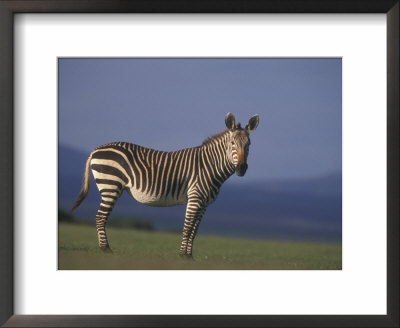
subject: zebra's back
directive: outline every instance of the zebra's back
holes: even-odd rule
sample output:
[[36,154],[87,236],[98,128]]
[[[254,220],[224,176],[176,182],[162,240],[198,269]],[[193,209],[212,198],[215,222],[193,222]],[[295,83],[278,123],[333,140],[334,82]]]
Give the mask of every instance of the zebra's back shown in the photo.
[[191,179],[189,171],[187,167],[195,161],[194,149],[187,149],[171,152],[159,151],[144,147],[135,144],[123,142],[117,142],[98,147],[92,152],[91,157],[90,165],[99,190],[102,195],[112,192],[120,194],[125,189],[136,201],[153,206],[170,206],[187,203],[187,192],[189,183]]

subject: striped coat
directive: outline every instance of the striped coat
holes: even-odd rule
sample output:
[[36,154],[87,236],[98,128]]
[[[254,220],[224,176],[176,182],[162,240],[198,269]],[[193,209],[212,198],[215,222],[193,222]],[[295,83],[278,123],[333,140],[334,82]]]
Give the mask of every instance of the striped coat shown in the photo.
[[82,188],[75,202],[73,209],[79,206],[88,193],[89,187],[90,168],[92,172],[101,196],[101,203],[96,215],[96,223],[99,245],[102,250],[110,251],[109,245],[105,229],[106,221],[121,193],[125,190],[138,202],[152,206],[171,206],[181,204],[187,204],[180,252],[181,256],[192,257],[193,241],[196,235],[199,224],[206,209],[216,198],[222,184],[235,172],[240,176],[244,175],[247,169],[247,159],[250,142],[249,134],[256,129],[259,120],[258,115],[254,115],[244,129],[236,123],[233,115],[228,113],[225,119],[227,129],[205,140],[201,146],[169,152],[155,150],[126,142],[116,142],[97,147],[90,155],[86,163]]

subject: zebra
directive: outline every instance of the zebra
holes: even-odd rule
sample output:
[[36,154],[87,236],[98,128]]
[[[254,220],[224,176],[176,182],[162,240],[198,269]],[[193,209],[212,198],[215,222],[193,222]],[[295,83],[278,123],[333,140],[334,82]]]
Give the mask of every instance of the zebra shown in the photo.
[[247,125],[243,129],[240,123],[236,124],[234,114],[228,113],[225,117],[226,130],[204,140],[201,146],[169,152],[156,150],[125,142],[114,142],[97,147],[90,153],[85,166],[82,187],[72,209],[76,209],[88,194],[90,174],[88,169],[91,169],[101,197],[101,202],[95,217],[99,248],[111,252],[106,233],[105,226],[108,218],[117,200],[125,189],[136,201],[152,206],[170,206],[182,204],[186,204],[186,210],[179,256],[192,259],[193,242],[198,230],[200,222],[206,209],[216,198],[223,183],[235,172],[239,176],[244,176],[248,167],[247,162],[250,143],[249,135],[258,127],[259,117],[256,113],[249,120]]

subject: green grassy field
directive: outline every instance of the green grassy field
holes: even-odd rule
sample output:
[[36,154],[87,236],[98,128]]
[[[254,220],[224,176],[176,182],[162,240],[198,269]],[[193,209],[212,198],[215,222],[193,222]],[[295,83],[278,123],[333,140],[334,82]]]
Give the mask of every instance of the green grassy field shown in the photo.
[[301,270],[342,270],[342,249],[340,244],[309,243],[274,241],[266,241],[236,238],[230,238],[198,235],[195,240],[193,255],[196,261],[181,259],[178,254],[181,238],[179,233],[157,232],[150,232],[130,229],[108,228],[107,233],[113,254],[104,253],[98,248],[96,230],[94,226],[69,223],[59,223],[59,235],[58,268],[62,270],[85,270],[92,269],[96,270],[165,269],[214,269],[218,270],[226,269]]

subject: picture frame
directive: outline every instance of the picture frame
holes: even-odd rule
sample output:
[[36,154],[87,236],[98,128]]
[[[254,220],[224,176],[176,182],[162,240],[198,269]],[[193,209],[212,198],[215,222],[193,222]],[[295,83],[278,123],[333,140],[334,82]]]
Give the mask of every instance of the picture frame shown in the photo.
[[[327,1],[301,1],[295,0],[273,1],[233,1],[227,2],[197,1],[185,2],[181,0],[167,1],[150,0],[146,1],[53,1],[49,0],[37,1],[9,1],[0,1],[0,65],[1,75],[0,102],[2,117],[0,128],[0,144],[4,154],[0,158],[1,177],[0,197],[2,204],[2,217],[0,221],[0,323],[7,327],[17,326],[30,327],[46,326],[91,327],[103,327],[116,326],[120,327],[161,326],[191,327],[204,326],[232,326],[297,327],[304,326],[315,327],[340,326],[363,327],[399,327],[399,288],[398,284],[399,244],[399,96],[399,1],[357,0],[343,2],[335,0]],[[14,150],[13,143],[14,137],[13,116],[13,15],[18,13],[386,13],[387,19],[387,169],[387,315],[348,316],[334,315],[293,315],[289,316],[273,315],[230,316],[220,315],[207,316],[167,315],[120,315],[116,316],[104,315],[99,316],[83,315],[14,315],[13,225],[14,202],[13,189],[14,164],[13,159]]]

